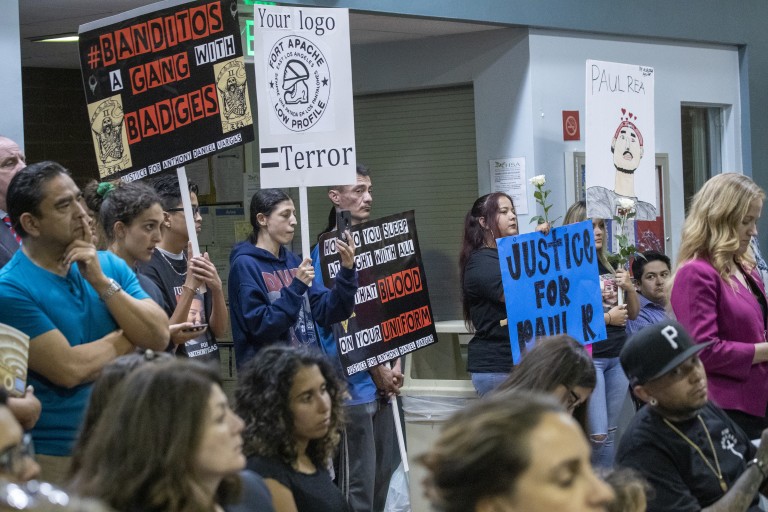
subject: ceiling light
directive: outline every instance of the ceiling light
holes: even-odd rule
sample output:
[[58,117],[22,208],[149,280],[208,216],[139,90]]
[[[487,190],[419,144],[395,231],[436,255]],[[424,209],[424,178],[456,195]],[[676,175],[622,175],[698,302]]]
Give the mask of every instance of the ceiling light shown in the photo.
[[78,33],[66,33],[62,34],[57,34],[42,36],[32,37],[28,39],[33,42],[52,43],[61,43],[78,42],[79,38]]

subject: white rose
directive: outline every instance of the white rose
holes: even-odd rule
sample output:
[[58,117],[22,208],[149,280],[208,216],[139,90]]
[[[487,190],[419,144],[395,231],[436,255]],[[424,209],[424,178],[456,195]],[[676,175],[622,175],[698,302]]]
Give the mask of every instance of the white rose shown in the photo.
[[634,209],[635,207],[635,201],[632,199],[623,197],[617,199],[617,204],[620,209],[628,211]]
[[546,182],[545,175],[541,174],[543,175],[538,175],[531,178],[529,180],[530,183],[536,186],[543,186]]

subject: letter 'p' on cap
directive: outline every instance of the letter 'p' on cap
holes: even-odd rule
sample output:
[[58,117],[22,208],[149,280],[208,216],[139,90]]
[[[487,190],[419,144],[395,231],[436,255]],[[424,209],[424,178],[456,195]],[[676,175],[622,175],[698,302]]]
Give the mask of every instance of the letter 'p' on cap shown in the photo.
[[671,371],[693,355],[715,342],[710,342],[695,344],[682,325],[673,320],[666,320],[661,322],[647,326],[632,336],[625,345],[620,354],[620,362],[632,385],[644,384],[649,381],[662,376]]

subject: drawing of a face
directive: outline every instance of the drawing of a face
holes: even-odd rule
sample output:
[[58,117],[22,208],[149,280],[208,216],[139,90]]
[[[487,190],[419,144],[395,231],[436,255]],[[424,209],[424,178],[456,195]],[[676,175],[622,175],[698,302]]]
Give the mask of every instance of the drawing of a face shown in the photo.
[[641,159],[643,155],[643,149],[640,136],[635,127],[624,124],[618,130],[612,141],[611,146],[613,154],[613,161],[616,168],[625,172],[632,173],[639,167]]

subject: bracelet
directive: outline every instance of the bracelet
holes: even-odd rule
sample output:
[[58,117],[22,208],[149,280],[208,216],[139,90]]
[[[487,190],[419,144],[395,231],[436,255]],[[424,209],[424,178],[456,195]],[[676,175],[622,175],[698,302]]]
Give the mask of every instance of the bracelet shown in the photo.
[[194,294],[192,295],[197,295],[201,292],[199,292],[199,288],[192,288],[191,286],[184,284],[182,286],[183,290],[185,288],[189,290]]
[[757,467],[760,472],[763,481],[765,480],[767,476],[765,470],[765,466],[758,458],[754,458],[747,463],[747,469],[751,466],[753,466]]
[[106,302],[113,296],[117,293],[121,291],[122,289],[121,285],[114,280],[115,279],[109,278],[109,286],[104,292],[99,295],[100,301]]
[[609,318],[607,324],[607,325],[611,325],[612,319],[611,314],[610,316],[610,312],[607,312],[607,314]]

